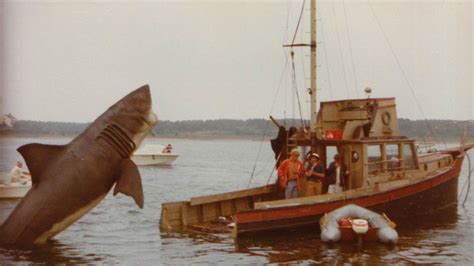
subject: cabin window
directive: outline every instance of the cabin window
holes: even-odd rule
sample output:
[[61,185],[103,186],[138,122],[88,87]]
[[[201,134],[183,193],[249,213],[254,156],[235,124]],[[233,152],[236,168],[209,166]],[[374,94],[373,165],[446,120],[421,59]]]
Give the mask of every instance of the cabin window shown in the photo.
[[383,168],[382,154],[382,150],[381,145],[368,145],[367,148],[368,157],[367,155],[368,163],[368,169],[369,173],[373,173],[380,172]]
[[398,170],[400,169],[399,150],[399,145],[397,144],[387,144],[386,147],[386,151],[387,169],[390,170]]
[[329,163],[333,161],[334,155],[338,153],[337,147],[335,146],[327,146],[326,149],[326,155],[327,165],[329,165]]
[[407,143],[403,144],[403,151],[404,165],[405,169],[413,169],[415,168],[415,164],[413,152],[411,148],[411,144],[410,143]]

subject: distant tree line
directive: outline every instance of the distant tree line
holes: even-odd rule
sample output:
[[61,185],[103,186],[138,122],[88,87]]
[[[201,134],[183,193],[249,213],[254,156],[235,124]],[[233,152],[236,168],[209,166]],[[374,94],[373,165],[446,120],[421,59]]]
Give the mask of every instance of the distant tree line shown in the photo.
[[[232,119],[218,119],[216,120],[163,121],[160,121],[157,127],[152,130],[153,135],[157,137],[180,138],[248,138],[257,139],[265,137],[267,139],[275,137],[277,133],[277,129],[269,120],[261,119],[236,120]],[[458,140],[462,131],[467,132],[466,137],[471,140],[474,140],[474,121],[436,120],[419,120],[399,119],[399,123],[402,134],[411,137],[419,139],[425,138],[431,140],[437,140],[441,141],[443,139]],[[54,136],[73,136],[78,134],[84,130],[90,123],[49,122],[31,121],[20,120],[16,122],[12,128],[4,126],[0,127],[0,135],[23,136],[49,135]],[[296,120],[280,121],[288,127],[296,125],[300,126],[300,121]]]

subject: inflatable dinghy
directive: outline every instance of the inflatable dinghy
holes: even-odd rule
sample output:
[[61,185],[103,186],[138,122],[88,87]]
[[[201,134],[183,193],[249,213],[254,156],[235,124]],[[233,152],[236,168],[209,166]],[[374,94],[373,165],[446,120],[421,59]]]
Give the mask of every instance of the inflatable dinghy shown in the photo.
[[398,232],[394,229],[396,225],[384,214],[381,215],[356,205],[350,204],[325,214],[320,220],[321,232],[321,239],[325,242],[332,242],[356,240],[360,235],[366,241],[379,241],[388,244],[395,244],[398,239]]

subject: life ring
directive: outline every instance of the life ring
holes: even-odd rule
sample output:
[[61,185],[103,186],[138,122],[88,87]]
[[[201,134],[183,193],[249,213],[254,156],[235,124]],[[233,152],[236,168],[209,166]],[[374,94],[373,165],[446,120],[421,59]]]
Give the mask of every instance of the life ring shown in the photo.
[[385,111],[382,115],[382,120],[383,124],[388,125],[391,123],[391,116],[389,112],[387,111]]

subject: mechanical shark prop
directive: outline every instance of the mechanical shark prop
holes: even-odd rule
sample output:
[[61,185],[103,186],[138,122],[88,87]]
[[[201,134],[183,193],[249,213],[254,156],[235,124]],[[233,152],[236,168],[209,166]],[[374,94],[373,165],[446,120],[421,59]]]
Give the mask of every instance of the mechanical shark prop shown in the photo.
[[66,145],[48,145],[33,143],[22,146],[17,149],[24,158],[32,176],[33,186],[0,228],[0,244],[41,244],[52,238],[83,216],[98,204],[107,194],[115,184],[114,195],[120,192],[132,197],[140,208],[143,208],[144,200],[140,175],[136,165],[131,161],[130,156],[157,123],[157,119],[151,108],[151,99],[149,86],[145,85],[129,94],[112,106],[98,118],[82,133]]

